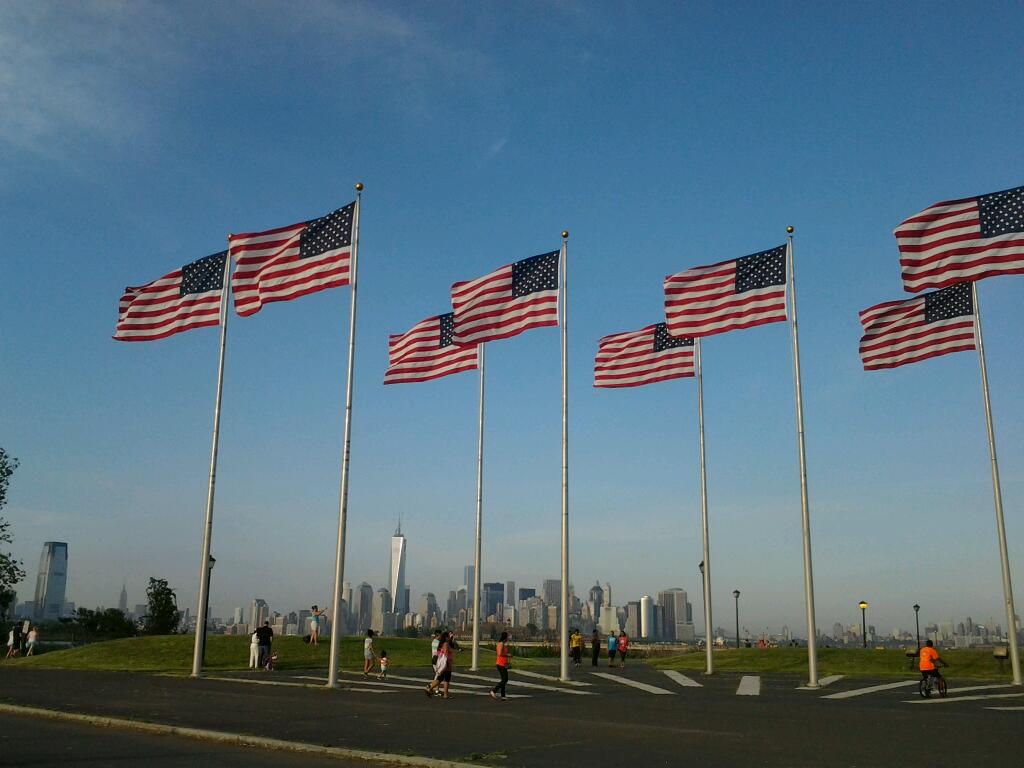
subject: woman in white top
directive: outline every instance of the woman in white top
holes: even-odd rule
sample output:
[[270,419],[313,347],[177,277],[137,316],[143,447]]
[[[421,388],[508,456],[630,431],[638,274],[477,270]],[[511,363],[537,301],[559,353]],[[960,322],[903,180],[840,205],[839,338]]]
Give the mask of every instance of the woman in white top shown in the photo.
[[27,649],[26,656],[32,656],[38,637],[38,633],[37,628],[33,626],[30,630],[27,637]]
[[376,658],[376,654],[374,649],[373,642],[374,630],[368,629],[366,633],[366,637],[364,641],[364,677],[369,677],[369,674],[373,667]]
[[251,636],[249,663],[249,668],[256,669],[259,665],[259,639],[255,631]]

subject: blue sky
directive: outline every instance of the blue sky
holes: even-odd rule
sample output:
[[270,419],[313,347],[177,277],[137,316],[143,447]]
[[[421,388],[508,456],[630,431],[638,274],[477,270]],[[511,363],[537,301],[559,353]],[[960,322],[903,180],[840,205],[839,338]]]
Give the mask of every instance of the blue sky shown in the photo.
[[[349,203],[355,180],[364,182],[347,580],[384,584],[389,537],[400,514],[409,540],[408,573],[414,595],[457,586],[472,550],[477,379],[471,373],[418,385],[382,387],[387,336],[447,307],[449,284],[558,246],[560,230],[570,229],[571,575],[578,589],[610,580],[617,603],[676,584],[699,593],[700,530],[695,385],[677,381],[626,391],[594,391],[591,367],[598,337],[661,320],[661,280],[667,273],[776,246],[794,224],[819,626],[857,621],[862,597],[880,630],[912,626],[914,601],[927,622],[967,616],[1004,623],[977,359],[967,352],[887,372],[863,373],[857,353],[859,309],[902,296],[892,227],[935,201],[1024,184],[1019,3],[991,4],[985,13],[956,4],[507,3],[503,4],[213,4],[5,4],[0,7],[0,226],[5,243],[0,298],[0,444],[22,460],[5,513],[14,523],[15,551],[33,571],[44,539],[70,542],[71,600],[112,605],[125,578],[134,604],[150,574],[170,579],[184,607],[195,603],[218,334],[209,328],[144,345],[111,341],[120,291],[222,248],[227,233],[281,226]],[[230,320],[214,545],[214,613],[263,597],[280,610],[330,601],[349,299],[343,288]],[[803,627],[799,499],[789,327],[780,324],[715,337],[703,345],[715,620],[730,625],[732,589],[741,589],[744,626]],[[540,329],[488,349],[484,578],[534,585],[559,573],[559,350],[557,329]],[[1024,399],[1020,317],[1024,279],[1008,277],[980,284],[1012,563],[1024,602]]]

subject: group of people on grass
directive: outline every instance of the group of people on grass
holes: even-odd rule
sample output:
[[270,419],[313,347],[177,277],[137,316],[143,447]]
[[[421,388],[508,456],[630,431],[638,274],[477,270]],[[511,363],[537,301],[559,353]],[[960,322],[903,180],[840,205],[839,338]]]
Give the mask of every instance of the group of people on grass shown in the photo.
[[[629,646],[629,636],[625,631],[621,631],[617,636],[611,632],[607,637],[608,666],[613,667],[617,655],[619,659],[619,667],[624,669],[626,656]],[[582,664],[582,654],[585,640],[579,630],[574,628],[570,631],[569,646],[570,656],[575,667],[579,668]],[[590,640],[592,666],[597,668],[602,645],[600,632],[594,628]]]
[[39,634],[37,627],[31,626],[26,634],[21,624],[15,624],[9,632],[7,643],[7,651],[5,659],[13,659],[23,652],[26,657],[34,655],[34,650],[37,643]]

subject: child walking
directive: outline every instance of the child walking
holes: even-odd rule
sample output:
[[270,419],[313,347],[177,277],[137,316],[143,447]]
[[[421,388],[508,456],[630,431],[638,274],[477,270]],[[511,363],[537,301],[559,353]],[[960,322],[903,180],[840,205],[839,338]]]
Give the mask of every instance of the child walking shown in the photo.
[[386,680],[389,667],[389,661],[386,650],[381,650],[379,658],[379,663],[380,671],[377,677],[380,680]]

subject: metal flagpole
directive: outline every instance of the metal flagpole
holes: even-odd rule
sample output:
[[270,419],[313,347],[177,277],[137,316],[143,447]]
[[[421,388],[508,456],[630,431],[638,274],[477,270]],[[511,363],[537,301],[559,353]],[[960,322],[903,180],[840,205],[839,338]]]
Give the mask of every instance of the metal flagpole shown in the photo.
[[568,398],[567,375],[568,368],[567,351],[567,247],[568,231],[562,231],[563,242],[560,255],[561,277],[560,293],[562,314],[560,326],[561,332],[562,412],[562,526],[560,636],[561,651],[560,660],[560,680],[569,681],[568,632],[568,620],[569,610],[568,601],[569,557],[568,534]]
[[710,559],[706,477],[702,365],[701,338],[695,338],[694,343],[695,371],[697,382],[699,436],[702,528],[703,538],[703,587],[706,653],[706,674],[713,674],[713,639],[710,576]]
[[481,558],[482,502],[484,432],[485,357],[485,344],[481,342],[478,346],[479,382],[479,408],[477,474],[475,551],[474,582],[472,586],[474,606],[473,610],[472,648],[471,671],[477,671],[479,667],[480,622]]
[[1016,630],[1015,613],[1001,493],[1001,488],[993,423],[992,418],[980,313],[976,283],[972,281],[971,286],[975,317],[975,332],[980,368],[990,459],[1000,556],[1005,608],[1008,625],[1007,631],[1014,685],[1022,685],[1022,679]]
[[796,410],[802,517],[803,547],[803,558],[807,623],[808,673],[807,687],[814,688],[818,687],[818,676],[816,652],[816,627],[814,601],[809,512],[801,382],[793,248],[793,226],[787,226],[787,264],[789,275],[789,284]]
[[216,472],[219,442],[219,436],[228,313],[227,309],[230,272],[230,236],[222,279],[222,294],[219,320],[221,327],[214,415],[212,435],[204,534],[200,574],[195,643],[191,676],[195,678],[201,676],[206,634],[210,579],[210,555]]
[[341,474],[339,497],[339,515],[336,551],[336,566],[334,592],[332,605],[329,668],[327,687],[337,687],[338,681],[339,651],[342,631],[341,598],[344,566],[346,524],[348,498],[351,421],[357,301],[357,272],[362,183],[356,183],[355,188],[357,193],[353,219],[351,274],[350,334],[348,351]]

